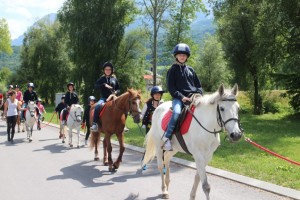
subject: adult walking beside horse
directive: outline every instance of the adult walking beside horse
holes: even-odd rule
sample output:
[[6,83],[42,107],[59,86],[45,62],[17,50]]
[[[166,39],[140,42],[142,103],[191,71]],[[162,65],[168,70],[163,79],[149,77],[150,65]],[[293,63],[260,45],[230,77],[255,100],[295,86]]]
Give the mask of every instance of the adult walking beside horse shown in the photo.
[[18,110],[23,110],[18,102],[18,101],[16,98],[16,91],[13,90],[9,92],[9,97],[5,103],[4,106],[4,115],[6,116],[7,122],[7,130],[8,142],[9,140],[12,144],[13,142],[14,135],[15,131],[15,128],[17,120],[18,114]]

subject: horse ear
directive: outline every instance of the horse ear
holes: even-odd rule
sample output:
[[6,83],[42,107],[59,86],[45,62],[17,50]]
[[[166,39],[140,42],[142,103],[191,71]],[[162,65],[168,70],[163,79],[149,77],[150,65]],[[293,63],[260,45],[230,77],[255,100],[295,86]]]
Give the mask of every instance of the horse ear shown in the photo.
[[220,97],[224,95],[225,87],[224,89],[224,84],[222,83],[219,88],[218,90]]
[[236,96],[238,95],[238,86],[236,82],[234,86],[232,89],[231,93]]

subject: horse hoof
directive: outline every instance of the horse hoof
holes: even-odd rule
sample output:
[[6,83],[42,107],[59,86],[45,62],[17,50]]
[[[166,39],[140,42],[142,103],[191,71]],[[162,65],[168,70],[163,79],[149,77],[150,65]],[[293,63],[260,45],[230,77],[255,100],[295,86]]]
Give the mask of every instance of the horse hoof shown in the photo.
[[162,199],[169,199],[169,194],[163,194],[162,197]]
[[109,167],[109,172],[116,172],[116,169],[112,167]]
[[65,143],[65,141],[62,141],[62,143]]
[[108,162],[104,162],[103,164],[104,166],[108,166]]
[[148,169],[147,165],[145,165],[141,168],[144,170],[147,170]]
[[120,167],[118,166],[114,163],[113,166],[114,169],[118,169]]
[[99,161],[99,158],[96,157],[95,159],[94,157],[94,161]]
[[29,139],[29,142],[32,142],[32,139]]
[[73,147],[73,145],[71,144],[68,145],[71,147]]
[[77,148],[79,149],[80,147],[78,144]]

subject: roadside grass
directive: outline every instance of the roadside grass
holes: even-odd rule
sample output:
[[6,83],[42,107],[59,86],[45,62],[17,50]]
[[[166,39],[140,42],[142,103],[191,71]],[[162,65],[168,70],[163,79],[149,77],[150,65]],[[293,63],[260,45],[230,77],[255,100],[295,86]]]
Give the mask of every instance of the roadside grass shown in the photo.
[[[240,142],[232,144],[227,141],[224,141],[225,133],[221,133],[221,144],[214,154],[213,158],[209,165],[214,167],[257,179],[290,188],[300,190],[300,166],[295,165],[280,159],[261,150],[242,139]],[[249,114],[248,110],[252,108],[248,105],[249,100],[243,92],[239,97],[239,102],[242,108],[247,108],[240,113],[242,127],[245,129],[245,138],[249,137],[253,141],[283,156],[295,161],[300,162],[300,116],[296,115],[292,116],[289,109],[280,109],[287,111],[273,114],[255,115]],[[125,135],[125,143],[142,147],[144,142],[145,134],[145,129],[139,129],[138,125],[134,123],[131,117],[128,117],[126,124],[130,130]],[[54,106],[46,106],[47,114],[44,116],[46,121],[50,120],[54,110]],[[178,152],[175,156],[185,159],[193,161],[192,156]],[[170,96],[164,95],[164,99],[168,100]],[[54,117],[51,123],[56,123],[56,117]],[[286,107],[286,105],[282,106],[280,107]]]

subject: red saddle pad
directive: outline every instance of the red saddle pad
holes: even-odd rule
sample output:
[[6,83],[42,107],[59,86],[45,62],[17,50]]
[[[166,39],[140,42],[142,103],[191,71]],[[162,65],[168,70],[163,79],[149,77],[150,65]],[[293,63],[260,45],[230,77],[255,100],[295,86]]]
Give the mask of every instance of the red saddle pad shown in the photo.
[[[189,111],[186,115],[184,120],[180,128],[180,133],[183,135],[187,133],[189,129],[193,116],[192,116]],[[166,131],[170,120],[172,115],[172,111],[170,109],[164,116],[162,120],[161,126],[164,131]],[[192,113],[194,113],[195,108],[193,105],[190,110],[191,110]]]

